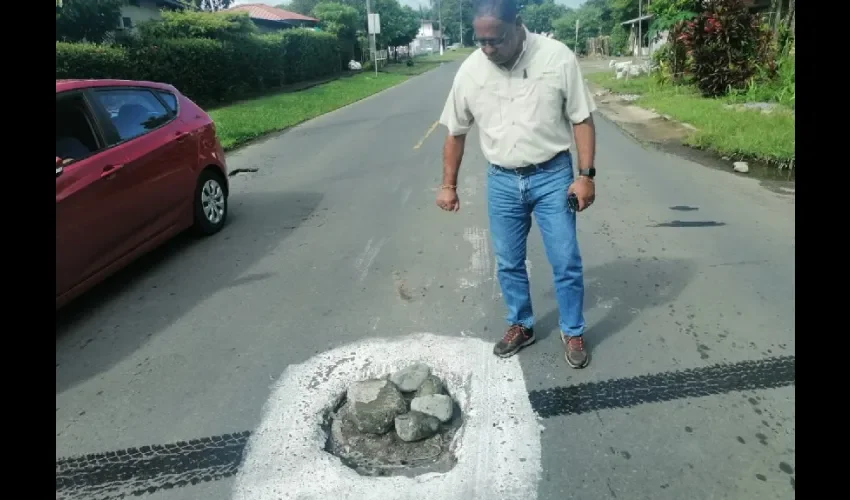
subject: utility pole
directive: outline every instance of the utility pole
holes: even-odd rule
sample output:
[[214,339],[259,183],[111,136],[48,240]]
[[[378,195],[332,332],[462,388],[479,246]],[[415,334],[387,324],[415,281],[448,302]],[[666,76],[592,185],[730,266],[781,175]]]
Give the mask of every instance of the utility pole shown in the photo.
[[444,37],[444,33],[442,20],[441,13],[441,4],[442,0],[438,0],[438,23],[440,28],[439,31],[440,36],[439,37],[439,49],[441,57],[444,53],[443,42]]
[[462,6],[462,1],[464,0],[459,0],[460,15],[459,24],[459,35],[461,47],[463,47],[463,26],[462,13],[463,15]]
[[642,58],[642,4],[642,0],[639,0],[638,31],[638,59]]

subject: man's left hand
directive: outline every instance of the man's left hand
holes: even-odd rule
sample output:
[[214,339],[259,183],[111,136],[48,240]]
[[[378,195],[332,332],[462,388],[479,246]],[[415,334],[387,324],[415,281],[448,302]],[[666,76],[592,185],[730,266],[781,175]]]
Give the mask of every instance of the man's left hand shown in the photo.
[[595,185],[593,180],[589,177],[580,175],[570,186],[568,189],[568,195],[574,192],[579,203],[578,212],[582,211],[589,207],[595,200]]

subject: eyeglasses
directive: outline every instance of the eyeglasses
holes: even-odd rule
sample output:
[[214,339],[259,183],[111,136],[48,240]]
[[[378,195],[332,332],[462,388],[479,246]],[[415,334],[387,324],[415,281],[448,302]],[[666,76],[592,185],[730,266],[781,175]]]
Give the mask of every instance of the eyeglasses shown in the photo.
[[480,38],[474,37],[474,41],[477,46],[482,47],[488,45],[492,47],[496,47],[504,43],[508,35],[508,32],[504,32],[501,37],[495,38]]

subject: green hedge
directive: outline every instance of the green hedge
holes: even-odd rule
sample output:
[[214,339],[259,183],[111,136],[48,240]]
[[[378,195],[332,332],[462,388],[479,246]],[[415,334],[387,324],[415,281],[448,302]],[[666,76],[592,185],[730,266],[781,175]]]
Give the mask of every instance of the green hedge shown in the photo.
[[340,64],[336,37],[330,34],[301,29],[294,29],[272,34],[244,36],[234,40],[224,41],[201,38],[167,39],[137,43],[125,47],[56,42],[56,78],[112,78],[156,81],[172,84],[193,100],[203,105],[212,105],[227,102],[288,84],[325,77],[336,73]]

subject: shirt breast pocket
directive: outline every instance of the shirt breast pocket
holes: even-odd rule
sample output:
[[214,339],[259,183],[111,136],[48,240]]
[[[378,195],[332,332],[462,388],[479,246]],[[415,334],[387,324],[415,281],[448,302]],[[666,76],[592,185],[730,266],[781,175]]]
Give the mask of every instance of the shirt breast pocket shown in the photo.
[[564,94],[562,90],[562,84],[561,75],[554,71],[546,71],[537,75],[531,75],[523,80],[522,107],[526,119],[536,122],[544,122],[553,123],[558,121],[560,113],[563,108]]

